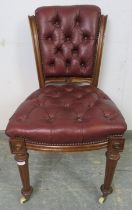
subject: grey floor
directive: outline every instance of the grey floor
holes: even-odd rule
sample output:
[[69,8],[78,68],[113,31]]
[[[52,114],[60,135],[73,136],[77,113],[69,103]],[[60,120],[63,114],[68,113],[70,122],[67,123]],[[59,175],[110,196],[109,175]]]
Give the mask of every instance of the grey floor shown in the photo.
[[21,184],[18,173],[17,167],[13,157],[10,153],[8,143],[8,139],[3,132],[0,132],[0,210],[63,210],[94,210],[98,209],[107,210],[132,210],[132,140],[130,139],[130,135],[127,135],[125,149],[118,164],[113,184],[114,191],[112,195],[109,196],[106,202],[102,205],[98,204],[98,199],[101,194],[99,189],[101,184],[103,183],[105,160],[105,155],[104,157],[105,150],[91,152],[71,153],[50,153],[30,152],[30,171],[31,183],[34,188],[34,192],[32,198],[25,204],[21,205],[19,201]]

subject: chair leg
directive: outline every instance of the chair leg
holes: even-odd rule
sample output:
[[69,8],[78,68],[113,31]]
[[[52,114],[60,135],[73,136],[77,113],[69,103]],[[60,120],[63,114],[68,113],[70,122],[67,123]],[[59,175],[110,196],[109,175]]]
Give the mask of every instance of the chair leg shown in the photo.
[[29,170],[28,165],[28,160],[29,154],[27,152],[26,144],[24,140],[22,139],[10,139],[9,143],[10,145],[11,153],[15,155],[15,159],[17,162],[22,183],[22,187],[21,192],[23,196],[20,201],[21,203],[25,203],[29,199],[31,195],[33,190],[32,186],[30,186]]
[[106,165],[105,174],[104,183],[101,187],[101,190],[103,194],[100,198],[99,200],[99,204],[100,202],[101,204],[105,201],[107,196],[113,192],[113,190],[111,186],[112,182],[116,167],[117,163],[120,158],[120,156],[119,152],[121,152],[123,151],[124,143],[124,139],[120,138],[110,139],[108,146],[108,149],[106,153]]
[[20,175],[22,183],[22,187],[23,186],[21,190],[21,192],[23,196],[20,200],[21,203],[25,203],[28,199],[29,200],[30,197],[32,193],[33,189],[30,185],[29,172],[28,162],[28,158],[29,156],[27,152],[23,157],[22,159],[18,156],[20,155],[16,155],[15,157],[15,161],[16,159],[19,170]]

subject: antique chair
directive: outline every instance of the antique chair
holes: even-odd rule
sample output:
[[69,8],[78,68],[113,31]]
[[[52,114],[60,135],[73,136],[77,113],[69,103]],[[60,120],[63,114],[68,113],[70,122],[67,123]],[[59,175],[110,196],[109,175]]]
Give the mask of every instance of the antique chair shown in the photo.
[[102,195],[98,202],[103,203],[108,194],[112,193],[112,189],[111,185],[117,162],[120,157],[119,153],[123,151],[124,141],[123,135],[126,129],[126,124],[124,119],[117,107],[107,95],[101,90],[97,88],[103,44],[104,34],[107,20],[107,16],[102,15],[99,7],[91,5],[79,5],[74,6],[47,6],[39,8],[35,11],[35,16],[29,16],[29,20],[31,29],[39,83],[40,88],[30,95],[18,108],[10,120],[6,129],[6,133],[10,138],[10,146],[12,154],[14,154],[17,162],[23,187],[21,191],[23,196],[21,199],[21,204],[30,198],[33,189],[30,184],[29,178],[28,159],[28,150],[59,152],[69,152],[88,151],[106,148],[106,166],[104,183],[101,187]]

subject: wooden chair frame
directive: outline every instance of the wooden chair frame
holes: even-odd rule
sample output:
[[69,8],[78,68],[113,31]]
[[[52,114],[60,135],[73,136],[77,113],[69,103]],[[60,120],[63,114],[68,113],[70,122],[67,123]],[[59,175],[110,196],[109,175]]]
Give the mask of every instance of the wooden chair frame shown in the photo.
[[[112,189],[111,185],[115,170],[117,162],[120,157],[119,153],[123,151],[124,143],[125,140],[122,135],[113,134],[104,139],[98,141],[94,140],[88,144],[67,146],[56,146],[40,144],[35,143],[23,138],[18,138],[10,139],[10,144],[11,152],[15,155],[15,159],[17,162],[20,174],[23,187],[21,191],[24,197],[21,199],[21,203],[27,201],[30,197],[33,189],[30,185],[29,173],[28,164],[28,156],[27,150],[33,150],[49,152],[71,152],[86,151],[90,151],[105,148],[107,149],[106,156],[106,168],[105,173],[104,184],[101,186],[102,196],[99,200],[100,203],[103,203],[108,194],[112,193]],[[35,16],[29,16],[29,21],[31,30],[34,49],[36,63],[39,83],[40,88],[44,87],[46,83],[55,82],[64,82],[68,83],[71,82],[75,83],[82,82],[87,82],[94,86],[98,86],[98,80],[100,68],[102,53],[104,36],[106,25],[107,20],[107,16],[101,15],[99,31],[97,43],[97,49],[94,68],[94,73],[92,78],[77,78],[73,77],[67,78],[50,78],[46,79],[43,72],[41,58],[40,53],[38,36],[36,23],[35,20]]]

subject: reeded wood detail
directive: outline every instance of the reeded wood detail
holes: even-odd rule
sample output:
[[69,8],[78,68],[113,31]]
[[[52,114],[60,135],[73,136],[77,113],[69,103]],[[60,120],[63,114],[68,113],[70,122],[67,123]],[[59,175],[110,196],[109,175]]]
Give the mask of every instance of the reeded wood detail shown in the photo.
[[100,27],[98,40],[97,45],[97,49],[95,63],[94,72],[92,85],[93,85],[97,87],[98,83],[99,76],[101,63],[102,56],[103,46],[104,37],[106,26],[107,20],[107,16],[101,15],[100,22]]
[[64,145],[58,146],[52,146],[40,144],[39,146],[39,144],[35,144],[27,143],[26,144],[27,149],[39,151],[52,152],[72,152],[87,151],[96,150],[104,148],[106,148],[108,143],[107,140],[106,141],[98,143],[84,145],[72,146],[62,146]]

